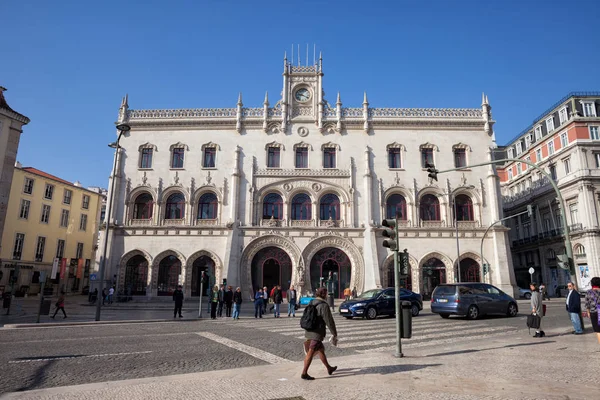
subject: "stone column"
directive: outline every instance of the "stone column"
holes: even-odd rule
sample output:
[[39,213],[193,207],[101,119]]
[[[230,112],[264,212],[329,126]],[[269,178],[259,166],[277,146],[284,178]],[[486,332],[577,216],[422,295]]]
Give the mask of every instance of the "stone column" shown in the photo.
[[[372,174],[370,166],[370,150],[367,146],[364,153],[365,170],[363,177],[364,196],[363,207],[364,217],[366,221],[364,235],[364,255],[363,253],[365,271],[364,272],[365,280],[364,278],[363,288],[356,288],[359,292],[370,289],[381,287],[380,270],[377,255],[377,244],[375,232],[373,228],[373,209]],[[357,266],[353,266],[355,269]]]

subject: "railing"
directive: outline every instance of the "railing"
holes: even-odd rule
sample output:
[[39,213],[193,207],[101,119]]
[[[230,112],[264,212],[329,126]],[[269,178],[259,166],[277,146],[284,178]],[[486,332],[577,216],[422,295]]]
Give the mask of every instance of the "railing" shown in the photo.
[[184,219],[165,219],[163,222],[163,226],[179,226],[186,225],[186,220]]
[[482,109],[459,109],[437,108],[369,108],[369,117],[382,117],[417,118],[467,118],[482,119]]
[[575,258],[580,259],[586,258],[586,253],[576,253],[575,256]]
[[269,218],[265,219],[261,219],[260,222],[260,226],[275,227],[279,227],[283,226],[283,221],[279,219],[272,218]]
[[532,183],[530,187],[512,196],[502,196],[503,203],[514,203],[522,199],[532,196],[538,195],[540,191],[546,190],[552,187],[549,179],[544,177]]
[[460,229],[471,229],[476,228],[479,224],[479,222],[477,221],[457,221],[458,227]]
[[197,226],[214,226],[218,225],[218,220],[216,219],[196,219],[195,224]]
[[577,223],[569,225],[569,230],[572,232],[574,232],[578,231],[583,230],[583,227],[582,223]]
[[204,118],[227,117],[236,117],[237,113],[237,108],[201,108],[199,109],[180,109],[148,110],[128,110],[128,120],[157,119],[196,118]]
[[329,219],[327,220],[319,220],[319,226],[322,227],[338,227],[342,226],[343,222],[344,221]]
[[242,115],[245,117],[263,117],[264,115],[264,108],[243,108],[242,111]]
[[421,227],[426,228],[436,228],[445,227],[445,222],[443,221],[421,221]]
[[291,220],[290,222],[290,226],[295,227],[308,227],[315,226],[315,220]]
[[153,220],[151,218],[149,219],[132,219],[129,221],[129,225],[132,226],[149,226],[153,224]]

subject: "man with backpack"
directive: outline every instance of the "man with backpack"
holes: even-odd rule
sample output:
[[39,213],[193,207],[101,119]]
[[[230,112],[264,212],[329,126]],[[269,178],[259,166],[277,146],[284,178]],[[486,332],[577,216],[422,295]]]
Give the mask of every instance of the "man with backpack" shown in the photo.
[[304,367],[300,378],[306,380],[315,380],[308,373],[313,357],[317,354],[327,369],[328,374],[332,375],[335,370],[337,370],[337,366],[331,366],[328,362],[325,352],[323,343],[326,333],[326,328],[328,328],[332,336],[331,341],[333,345],[337,345],[337,332],[332,313],[326,301],[328,291],[324,288],[319,288],[316,292],[316,298],[312,300],[305,309],[300,322],[301,327],[306,330],[305,337],[304,348],[306,355],[304,361]]

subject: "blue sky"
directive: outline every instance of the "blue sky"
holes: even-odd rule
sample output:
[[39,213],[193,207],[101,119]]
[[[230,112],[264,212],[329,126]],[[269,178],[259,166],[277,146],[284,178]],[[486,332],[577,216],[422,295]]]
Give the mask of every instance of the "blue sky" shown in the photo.
[[344,106],[359,107],[366,89],[372,107],[480,107],[482,90],[490,97],[498,142],[502,145],[530,124],[539,114],[569,92],[600,90],[600,46],[597,38],[600,13],[597,1],[588,0],[392,1],[168,1],[96,1],[66,0],[56,1],[0,1],[0,15],[10,16],[2,21],[3,46],[0,52],[0,84],[9,90],[4,93],[11,107],[31,118],[22,135],[18,158],[25,166],[33,166],[71,181],[79,180],[86,186],[106,186],[112,163],[112,151],[106,145],[115,139],[114,123],[122,95],[129,92],[129,105],[133,109],[159,108],[234,107],[241,90],[245,106],[260,107],[267,89],[273,104],[281,90],[282,57],[285,50],[290,54],[292,45],[300,43],[304,59],[307,43],[316,44],[324,58],[324,90],[330,103],[340,90]]

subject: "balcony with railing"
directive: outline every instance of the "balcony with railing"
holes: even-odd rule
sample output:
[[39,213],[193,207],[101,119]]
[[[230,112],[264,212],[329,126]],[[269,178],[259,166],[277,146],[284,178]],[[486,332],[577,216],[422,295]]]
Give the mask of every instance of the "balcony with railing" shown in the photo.
[[331,218],[324,220],[318,220],[320,228],[321,227],[328,227],[330,228],[343,226],[343,221],[339,220],[334,220]]
[[584,229],[582,223],[577,223],[569,225],[569,231],[571,232],[575,232],[580,231]]
[[259,224],[260,226],[269,227],[281,227],[285,225],[285,220],[282,220],[271,217],[272,218],[265,218],[261,219]]
[[216,219],[196,219],[195,221],[195,225],[198,226],[217,226],[218,224],[218,220]]
[[293,227],[310,227],[315,226],[316,221],[314,220],[291,220],[290,222],[290,226]]
[[421,227],[424,228],[441,228],[446,226],[445,221],[421,221]]
[[526,201],[530,201],[534,197],[536,197],[544,193],[549,190],[552,190],[552,185],[549,179],[542,177],[544,178],[534,181],[531,186],[522,191],[511,196],[502,196],[502,200],[505,207],[513,207],[518,205]]
[[129,225],[132,226],[149,226],[153,225],[153,219],[149,218],[151,219],[132,219],[129,221]]
[[180,218],[182,219],[164,219],[162,225],[165,226],[181,226],[186,225],[186,221],[185,218]]
[[[478,221],[456,221],[455,224],[457,224],[459,229],[472,229],[476,228],[480,225]],[[453,224],[455,227],[457,226]]]

